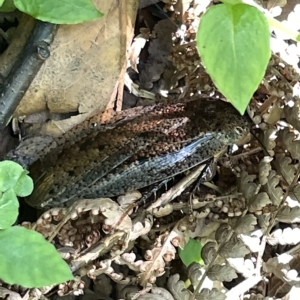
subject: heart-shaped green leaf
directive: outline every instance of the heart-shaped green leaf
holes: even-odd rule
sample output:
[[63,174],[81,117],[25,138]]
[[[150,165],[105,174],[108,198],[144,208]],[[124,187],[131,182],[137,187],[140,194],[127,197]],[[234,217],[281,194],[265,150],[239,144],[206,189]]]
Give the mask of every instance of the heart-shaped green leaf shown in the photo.
[[189,266],[192,262],[203,263],[203,261],[201,257],[201,252],[202,246],[200,242],[194,239],[190,238],[188,242],[185,246],[184,249],[180,249],[179,247],[179,255],[183,263],[187,266]]
[[15,6],[21,11],[30,15],[35,18],[40,20],[58,24],[73,24],[80,23],[86,21],[96,19],[104,15],[99,11],[98,11],[90,0],[29,0],[14,0]]
[[253,94],[257,88],[263,77],[271,54],[270,49],[270,32],[268,23],[264,15],[256,8],[252,6],[244,4],[231,5],[229,4],[221,4],[210,7],[202,17],[197,34],[197,47],[208,73],[211,77],[217,87],[241,114],[243,114]]
[[34,231],[18,226],[14,226],[0,231],[0,278],[9,284],[17,284],[29,288],[46,286],[61,283],[74,278],[68,265],[61,257],[53,245],[45,240],[42,235]]
[[12,188],[14,189],[15,193],[19,196],[23,197],[28,196],[32,192],[33,188],[33,182],[31,178],[27,175],[28,171],[23,169],[20,165],[12,161],[5,160],[0,162],[0,192],[4,192]]
[[13,189],[12,188],[2,193],[2,194],[0,198],[0,229],[4,229],[9,227],[13,225],[15,222],[18,216],[19,203],[15,193]]

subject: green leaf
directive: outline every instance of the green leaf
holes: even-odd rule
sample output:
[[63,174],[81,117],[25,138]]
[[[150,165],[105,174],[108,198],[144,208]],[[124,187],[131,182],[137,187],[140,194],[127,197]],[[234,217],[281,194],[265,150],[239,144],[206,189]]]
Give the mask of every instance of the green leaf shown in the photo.
[[227,4],[222,4],[210,7],[202,17],[197,34],[197,47],[208,73],[221,93],[223,93],[238,111],[243,114],[253,94],[257,88],[263,77],[271,54],[270,47],[270,33],[268,24],[266,18],[257,8],[244,4],[231,5]]
[[20,165],[12,161],[7,160],[0,162],[0,191],[4,192],[14,187],[15,193],[19,196],[24,197],[29,195],[33,189],[33,182],[31,178],[27,175],[28,171],[23,169]]
[[0,0],[0,7],[1,5],[0,10],[2,12],[11,12],[15,10],[16,8],[14,4],[13,0]]
[[98,11],[90,0],[29,0],[14,0],[15,6],[21,11],[30,15],[35,18],[40,20],[58,24],[73,24],[80,23],[86,21],[96,19],[104,15],[99,11]]
[[243,2],[242,0],[222,0],[223,3],[231,4],[236,5],[234,4],[239,4]]
[[189,266],[192,262],[196,262],[200,264],[203,264],[203,261],[201,257],[201,252],[202,246],[200,242],[194,239],[190,238],[188,242],[185,246],[184,249],[180,249],[179,247],[179,256],[184,264],[187,266]]
[[15,193],[13,189],[10,189],[5,192],[2,195],[0,199],[0,229],[4,229],[9,227],[13,225],[15,222],[18,216],[19,203]]
[[29,288],[47,286],[61,283],[74,278],[68,265],[61,257],[53,245],[45,240],[42,235],[34,231],[19,226],[15,226],[0,231],[0,278],[9,284],[17,284]]

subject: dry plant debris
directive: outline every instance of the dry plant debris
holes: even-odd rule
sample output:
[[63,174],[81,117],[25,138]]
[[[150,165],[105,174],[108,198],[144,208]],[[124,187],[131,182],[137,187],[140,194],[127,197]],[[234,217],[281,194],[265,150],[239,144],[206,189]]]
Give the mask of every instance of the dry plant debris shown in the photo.
[[[285,299],[300,286],[299,270],[300,172],[299,74],[299,51],[290,51],[288,62],[284,61],[282,53],[287,49],[299,49],[299,44],[292,47],[278,37],[273,39],[275,49],[264,79],[249,105],[248,112],[255,124],[252,139],[238,149],[231,158],[224,156],[217,165],[218,176],[195,191],[184,192],[175,199],[156,200],[157,204],[147,209],[137,206],[129,197],[118,204],[111,199],[83,200],[75,203],[68,209],[52,209],[44,213],[35,225],[27,224],[51,239],[78,277],[77,281],[65,283],[51,290],[61,296],[70,294],[93,299],[100,296],[104,299],[173,299],[177,300],[206,299]],[[128,88],[135,89],[135,95],[164,96],[178,100],[207,96],[222,97],[213,85],[201,63],[195,47],[195,34],[199,20],[197,16],[203,12],[210,3],[196,0],[181,5],[176,1],[165,1],[164,11],[171,12],[171,17],[151,25],[152,17],[143,17],[148,27],[142,28],[133,42],[129,57]],[[201,253],[205,265],[194,263],[187,267],[182,264],[177,253],[178,247],[183,248],[191,237],[200,240],[203,246]],[[149,55],[145,61],[141,61],[143,49],[149,42]],[[180,15],[183,21],[181,26],[173,26]],[[20,299],[12,292],[7,292],[9,299]],[[171,38],[161,43],[161,37],[167,35]],[[275,1],[265,1],[272,9]],[[299,10],[298,6],[292,13],[296,14]],[[40,295],[31,297],[37,300]]]

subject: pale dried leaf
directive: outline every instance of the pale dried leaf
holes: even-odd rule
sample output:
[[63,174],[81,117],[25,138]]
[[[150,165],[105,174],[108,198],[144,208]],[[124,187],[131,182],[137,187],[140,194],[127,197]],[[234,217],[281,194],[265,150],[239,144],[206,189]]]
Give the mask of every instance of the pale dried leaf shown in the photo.
[[14,300],[22,300],[22,297],[17,293],[5,288],[1,287],[0,288],[0,297],[1,299]]
[[266,156],[260,161],[259,166],[259,183],[262,185],[266,184],[268,179],[267,178],[271,169],[271,165],[270,163],[273,159],[273,158],[269,156]]
[[296,173],[296,169],[297,169],[295,165],[291,163],[292,161],[290,157],[286,157],[284,153],[280,153],[282,154],[277,154],[276,157],[275,162],[277,169],[289,185],[290,184],[293,182]]
[[29,87],[15,113],[19,116],[44,109],[59,113],[63,112],[78,111],[90,112],[98,107],[104,110],[110,101],[115,99],[117,84],[124,76],[127,58],[126,52],[132,40],[133,30],[137,12],[136,5],[136,0],[118,1],[109,1],[95,0],[94,3],[105,16],[96,20],[73,25],[60,25],[51,48],[51,55],[45,62]]
[[292,131],[291,133],[288,128],[284,128],[284,129],[279,131],[278,134],[278,140],[282,143],[282,147],[290,152],[293,158],[299,160],[300,158],[300,140],[295,140],[295,135]]
[[249,199],[254,196],[253,195],[257,193],[257,184],[253,182],[256,178],[256,176],[254,175],[249,175],[246,171],[242,171],[239,178],[238,179],[238,188],[241,193],[242,191],[242,193],[245,198],[245,199]]
[[269,175],[267,185],[266,183],[264,187],[267,194],[268,194],[273,205],[278,206],[280,205],[283,195],[283,193],[282,189],[279,185],[279,178],[280,178],[274,170],[272,170]]
[[229,282],[238,277],[235,271],[231,266],[227,265],[217,265],[217,264],[213,266],[207,271],[207,275],[211,280],[215,280],[220,281],[222,282],[225,281]]
[[141,51],[144,47],[146,43],[149,38],[149,31],[147,35],[146,31],[145,33],[142,33],[135,37],[133,42],[129,50],[129,59],[131,68],[137,72],[138,74],[137,64],[138,66],[139,60],[139,56]]
[[284,254],[279,255],[276,257],[271,258],[265,263],[263,263],[263,269],[265,272],[272,273],[278,278],[280,279],[291,286],[300,287],[300,279],[298,276],[298,271],[293,268],[293,262],[296,260],[300,261],[299,260],[299,259],[296,255],[295,260],[293,256],[284,253]]
[[249,278],[253,273],[255,267],[254,264],[251,259],[237,258],[228,258],[227,260],[230,265],[231,266],[240,274],[244,277],[247,278]]
[[196,295],[196,299],[199,300],[224,300],[226,299],[226,295],[222,293],[215,288],[214,288],[210,290],[206,288],[203,288],[200,292],[200,293]]
[[135,240],[142,235],[144,235],[148,233],[151,229],[153,225],[153,217],[150,215],[148,214],[145,218],[144,215],[140,214],[138,217],[133,220],[132,228],[130,232],[130,240],[134,241]]
[[289,192],[288,197],[292,198],[291,199],[300,203],[300,186],[299,184],[297,185],[292,189]]
[[276,144],[275,140],[277,136],[276,137],[277,130],[275,129],[269,129],[265,131],[262,132],[263,136],[260,136],[260,140],[268,152],[268,153],[270,156],[274,156],[274,152],[273,150],[276,145]]
[[201,256],[205,264],[208,265],[216,256],[216,248],[215,250],[216,244],[213,242],[207,242],[203,247],[201,251]]
[[250,232],[255,229],[254,228],[257,223],[257,221],[256,217],[252,214],[248,214],[244,216],[239,218],[232,218],[230,221],[233,229],[236,234],[245,234]]
[[[289,124],[290,124],[296,129],[300,132],[300,124],[299,107],[299,101],[296,101],[293,106],[285,105],[284,109],[285,113],[286,120],[287,120]],[[282,0],[284,1],[286,0]]]
[[280,103],[276,103],[270,107],[267,113],[264,113],[263,116],[264,122],[271,125],[275,124],[280,120],[281,114],[283,110],[283,107],[280,106]]
[[258,252],[261,248],[261,243],[262,231],[260,230],[256,230],[256,231],[250,234],[240,234],[239,237],[244,244],[249,248],[251,252]]
[[286,206],[282,208],[281,208],[278,213],[276,217],[277,220],[281,222],[288,223],[296,223],[300,222],[300,207],[295,207],[291,208],[287,206]]
[[228,224],[222,223],[216,231],[215,237],[217,242],[217,243],[222,244],[228,241],[229,238],[232,231],[231,230]]
[[227,242],[224,246],[220,248],[219,253],[223,258],[231,258],[246,257],[244,256],[251,252],[250,251],[242,242],[242,241],[235,237],[236,238],[232,238],[228,243]]
[[147,284],[150,278],[160,276],[164,273],[165,264],[165,260],[169,261],[175,258],[176,250],[171,241],[179,235],[174,231],[171,232],[164,234],[158,237],[155,244],[158,246],[152,249],[153,250],[148,250],[146,253],[148,261],[144,262],[140,267],[141,272],[139,275],[140,284],[145,287]]
[[255,195],[249,199],[248,204],[248,208],[249,212],[254,212],[261,211],[263,207],[267,206],[267,205],[272,203],[269,198],[268,194],[265,192],[258,193],[260,194]]
[[180,276],[179,274],[175,274],[171,276],[170,276],[168,280],[168,288],[176,300],[188,300],[189,298],[192,294],[187,288],[186,290],[185,284],[184,282],[180,280]]
[[257,217],[259,226],[260,226],[262,230],[266,230],[269,227],[271,218],[271,213],[265,213],[263,214],[262,214],[258,216]]
[[287,4],[287,0],[268,0],[267,9],[270,10],[270,9],[275,7],[278,6],[283,7]]

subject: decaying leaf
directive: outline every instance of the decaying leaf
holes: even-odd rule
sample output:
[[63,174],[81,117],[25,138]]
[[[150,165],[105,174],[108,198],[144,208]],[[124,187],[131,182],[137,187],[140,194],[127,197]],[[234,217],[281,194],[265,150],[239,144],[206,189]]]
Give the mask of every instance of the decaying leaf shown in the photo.
[[[104,110],[116,96],[118,84],[122,81],[126,68],[126,53],[132,39],[136,13],[136,0],[116,1],[103,1],[97,0],[93,3],[104,13],[103,17],[97,20],[73,25],[61,25],[51,46],[51,54],[29,87],[15,113],[16,116],[25,115],[38,111],[47,110],[58,113],[74,111],[81,113],[90,112],[97,108]],[[59,130],[53,126],[52,130]]]
[[238,277],[235,271],[231,266],[227,265],[219,265],[217,264],[215,265],[207,271],[207,275],[211,280],[215,280],[223,282],[224,281],[225,281],[229,282]]

